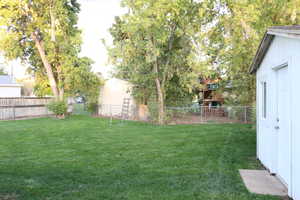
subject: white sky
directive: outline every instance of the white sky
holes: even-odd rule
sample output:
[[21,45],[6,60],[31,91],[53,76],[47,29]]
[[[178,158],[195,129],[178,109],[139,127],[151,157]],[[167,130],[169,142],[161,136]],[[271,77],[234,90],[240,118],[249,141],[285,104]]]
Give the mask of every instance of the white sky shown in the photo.
[[107,66],[107,62],[108,58],[106,49],[102,43],[101,39],[105,39],[108,45],[112,43],[112,39],[108,30],[112,26],[115,17],[123,14],[127,11],[120,6],[121,0],[78,0],[81,4],[81,12],[79,16],[79,26],[83,31],[83,35],[82,35],[84,43],[82,47],[82,55],[87,56],[93,59],[95,63],[93,67],[94,71],[98,72],[99,71],[103,73],[103,75],[107,77],[109,70],[110,72],[111,67]]
[[[106,39],[107,44],[111,44],[112,40],[110,34],[108,30],[112,25],[115,17],[123,14],[127,11],[119,5],[122,0],[78,0],[81,4],[81,12],[80,12],[78,25],[83,31],[82,37],[83,41],[82,51],[81,55],[89,57],[96,63],[93,66],[93,70],[96,72],[101,72],[107,78],[112,67],[107,66],[107,62],[108,58],[106,49],[102,43],[101,39]],[[25,76],[25,67],[18,62],[15,61],[10,63],[6,66],[6,70],[10,73],[13,68],[13,73],[16,78],[21,78]]]

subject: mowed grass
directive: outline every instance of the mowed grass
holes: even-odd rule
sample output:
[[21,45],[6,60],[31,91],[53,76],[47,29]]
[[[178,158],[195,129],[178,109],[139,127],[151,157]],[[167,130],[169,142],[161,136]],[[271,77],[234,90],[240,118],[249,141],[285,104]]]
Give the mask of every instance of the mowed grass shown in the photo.
[[226,124],[159,126],[135,122],[127,122],[121,123],[115,120],[111,127],[108,120],[83,116],[74,116],[65,120],[47,119],[49,118],[18,121],[0,122],[0,199],[41,200],[145,200],[190,200],[194,199],[205,200],[273,200],[277,197],[250,194],[244,186],[238,172],[242,168],[258,168],[259,166],[255,158],[255,132],[250,125]]

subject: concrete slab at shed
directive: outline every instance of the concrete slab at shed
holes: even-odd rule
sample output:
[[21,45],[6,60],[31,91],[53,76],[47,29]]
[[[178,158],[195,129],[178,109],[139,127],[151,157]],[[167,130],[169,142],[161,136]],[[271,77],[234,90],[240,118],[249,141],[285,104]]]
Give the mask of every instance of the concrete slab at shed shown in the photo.
[[268,171],[264,170],[239,170],[239,171],[244,183],[248,190],[252,193],[268,195],[281,196],[286,196],[288,195],[287,188],[280,181],[276,176],[272,176]]

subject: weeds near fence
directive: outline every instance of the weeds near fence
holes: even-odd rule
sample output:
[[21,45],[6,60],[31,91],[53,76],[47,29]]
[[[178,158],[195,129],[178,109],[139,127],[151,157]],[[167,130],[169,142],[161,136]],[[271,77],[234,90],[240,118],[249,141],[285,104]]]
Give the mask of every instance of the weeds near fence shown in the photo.
[[[224,106],[220,107],[198,106],[188,106],[184,107],[166,107],[166,120],[167,124],[190,124],[213,123],[255,123],[255,108],[247,106]],[[112,119],[133,120],[151,122],[155,122],[155,117],[150,116],[154,114],[150,111],[147,118],[139,116],[141,115],[137,107],[131,105],[130,110],[130,114],[126,119],[122,115],[122,105],[98,105],[98,113],[100,117],[107,117]]]
[[[256,113],[254,107],[244,106],[221,106],[217,107],[192,105],[193,106],[170,107],[166,107],[166,124],[191,124],[214,123],[250,123],[254,124],[256,120]],[[122,105],[93,105],[87,106],[83,104],[77,104],[71,103],[68,107],[68,111],[70,114],[81,115],[91,115],[100,117],[109,118],[112,125],[113,119],[119,119],[122,121],[127,120],[131,120],[155,123],[155,112],[150,112],[150,107],[148,112],[141,112],[138,106],[130,105],[128,110],[128,114],[124,115]],[[53,100],[50,98],[0,98],[0,120],[12,120],[21,118],[42,117],[52,115],[47,108],[47,105]]]

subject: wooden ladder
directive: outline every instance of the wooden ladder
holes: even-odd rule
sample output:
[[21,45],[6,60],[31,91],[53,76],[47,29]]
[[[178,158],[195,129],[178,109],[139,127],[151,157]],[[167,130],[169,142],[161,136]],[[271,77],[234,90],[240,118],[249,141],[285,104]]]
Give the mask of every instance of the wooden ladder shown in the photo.
[[130,102],[130,98],[124,98],[123,100],[122,111],[121,115],[122,119],[128,119],[129,117]]

